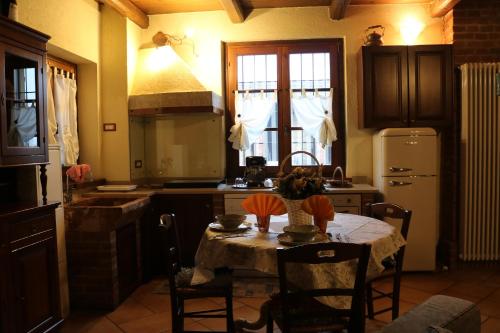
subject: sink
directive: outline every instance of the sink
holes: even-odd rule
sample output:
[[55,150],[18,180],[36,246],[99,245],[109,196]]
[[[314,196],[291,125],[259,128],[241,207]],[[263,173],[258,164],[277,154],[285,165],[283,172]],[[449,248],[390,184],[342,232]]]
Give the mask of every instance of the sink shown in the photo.
[[66,206],[64,210],[66,223],[68,230],[76,230],[86,232],[94,232],[113,231],[130,222],[134,222],[142,216],[150,201],[149,197],[134,198],[126,197],[90,197],[75,202]]
[[[343,181],[335,179],[330,179],[326,181],[329,184],[330,188],[349,188],[353,187],[353,184],[345,180]],[[328,188],[327,189],[328,191]]]
[[122,206],[132,201],[138,200],[135,198],[119,198],[99,197],[92,197],[78,201],[71,204],[70,207],[105,207]]

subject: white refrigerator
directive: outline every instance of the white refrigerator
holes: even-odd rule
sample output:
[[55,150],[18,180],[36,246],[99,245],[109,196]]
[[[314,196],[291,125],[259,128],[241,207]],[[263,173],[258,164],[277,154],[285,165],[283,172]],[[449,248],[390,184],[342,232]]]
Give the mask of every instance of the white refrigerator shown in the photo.
[[[407,271],[430,271],[435,270],[435,256],[438,238],[439,216],[439,141],[436,132],[431,128],[389,128],[380,131],[373,137],[373,168],[374,185],[383,196],[383,201],[399,205],[408,210],[412,210],[412,214],[405,253],[403,269]],[[395,220],[387,222],[395,224]]]

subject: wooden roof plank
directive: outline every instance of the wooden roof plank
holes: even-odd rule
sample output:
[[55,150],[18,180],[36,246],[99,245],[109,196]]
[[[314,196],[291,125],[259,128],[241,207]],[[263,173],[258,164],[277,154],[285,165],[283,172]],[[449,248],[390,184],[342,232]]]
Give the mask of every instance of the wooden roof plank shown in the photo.
[[144,29],[148,28],[149,24],[149,19],[147,15],[140,9],[136,6],[129,0],[100,0],[104,3],[115,9],[117,11],[122,15],[128,18],[139,26]]
[[235,23],[243,23],[245,19],[245,16],[241,5],[239,1],[237,0],[219,0],[224,9],[232,22]]
[[332,0],[330,5],[329,8],[329,14],[331,19],[334,20],[340,20],[340,19],[344,18],[346,9],[350,2],[350,0]]
[[460,2],[460,0],[434,0],[431,6],[431,16],[434,17],[441,17],[443,16],[451,10],[454,6]]

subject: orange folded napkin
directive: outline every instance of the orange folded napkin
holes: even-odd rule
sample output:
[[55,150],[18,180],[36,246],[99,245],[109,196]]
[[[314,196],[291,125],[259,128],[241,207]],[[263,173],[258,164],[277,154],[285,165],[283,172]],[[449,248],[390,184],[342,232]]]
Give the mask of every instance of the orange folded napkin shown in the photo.
[[318,226],[323,233],[326,232],[326,227],[329,220],[333,220],[334,216],[334,208],[330,200],[326,196],[322,195],[313,195],[304,200],[301,206],[302,210],[314,217],[314,224]]
[[286,207],[282,200],[275,196],[267,194],[254,194],[246,198],[240,205],[248,212],[254,214],[259,217],[265,217],[271,215],[281,215],[286,213],[287,211]]

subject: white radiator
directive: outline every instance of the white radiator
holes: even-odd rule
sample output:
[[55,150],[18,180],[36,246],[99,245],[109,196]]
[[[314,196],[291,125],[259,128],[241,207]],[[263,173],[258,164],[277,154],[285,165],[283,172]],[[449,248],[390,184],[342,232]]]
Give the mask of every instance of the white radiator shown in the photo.
[[462,110],[461,151],[461,258],[466,261],[475,261],[496,260],[500,259],[500,114],[500,63],[471,63],[460,66],[462,79],[461,86]]

